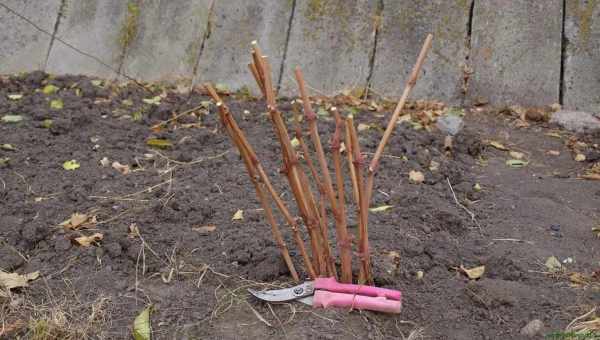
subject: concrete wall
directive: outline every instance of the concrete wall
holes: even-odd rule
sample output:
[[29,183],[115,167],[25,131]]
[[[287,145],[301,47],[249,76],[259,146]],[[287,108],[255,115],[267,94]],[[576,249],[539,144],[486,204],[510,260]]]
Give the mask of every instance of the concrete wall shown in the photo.
[[[284,97],[297,95],[292,73],[296,66],[302,67],[313,93],[333,94],[345,90],[370,88],[377,94],[394,97],[400,94],[426,33],[434,33],[434,44],[412,98],[442,100],[455,104],[486,100],[494,104],[545,105],[559,102],[570,108],[600,111],[600,0],[210,0],[5,0],[0,5],[0,74],[41,69],[54,73],[78,73],[115,79],[127,77],[151,81],[161,80],[212,81],[236,90],[246,86],[253,92],[258,93],[247,67],[251,40],[257,40],[271,61],[274,81]],[[26,17],[47,33],[42,32],[2,5]]]

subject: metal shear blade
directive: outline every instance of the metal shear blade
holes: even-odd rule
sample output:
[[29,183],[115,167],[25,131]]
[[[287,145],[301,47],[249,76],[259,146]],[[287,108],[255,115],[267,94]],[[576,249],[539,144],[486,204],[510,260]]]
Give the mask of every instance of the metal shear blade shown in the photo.
[[294,300],[298,300],[304,303],[312,305],[312,296],[314,293],[314,287],[312,282],[305,282],[305,283],[289,288],[274,290],[261,291],[257,291],[252,289],[247,290],[258,299],[270,302],[284,302]]

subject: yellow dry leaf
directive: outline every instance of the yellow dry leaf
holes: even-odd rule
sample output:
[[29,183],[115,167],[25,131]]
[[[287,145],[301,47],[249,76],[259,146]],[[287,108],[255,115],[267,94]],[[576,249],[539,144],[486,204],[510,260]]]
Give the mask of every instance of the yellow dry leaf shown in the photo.
[[78,237],[74,239],[78,244],[84,247],[88,247],[89,246],[93,243],[97,242],[103,239],[103,234],[99,233],[96,233],[90,236],[84,236]]
[[418,183],[416,184],[422,183],[425,179],[423,173],[419,171],[411,170],[409,173],[409,180],[414,183]]
[[87,221],[89,217],[88,216],[87,214],[73,213],[70,219],[68,227],[74,229],[78,228],[80,226]]
[[233,214],[232,220],[243,220],[243,210],[239,209],[239,211],[238,209],[234,215]]
[[370,212],[381,212],[386,211],[392,208],[394,206],[390,205],[384,205],[380,206],[372,208],[369,209]]
[[545,264],[546,268],[551,272],[556,272],[561,270],[562,269],[562,265],[560,261],[554,256],[550,256],[546,261]]
[[63,168],[66,170],[74,170],[79,168],[80,166],[80,164],[75,160],[68,160],[70,161],[65,161],[63,164]]
[[480,266],[469,269],[468,269],[461,265],[460,269],[471,279],[477,279],[481,277],[484,273],[485,271],[485,266]]
[[512,158],[517,159],[523,159],[524,155],[523,153],[515,151],[510,151],[509,154]]
[[509,149],[501,143],[493,140],[489,142],[489,145],[499,150],[504,151],[508,151]]
[[295,137],[291,140],[291,143],[292,147],[296,148],[300,145],[300,141]]
[[150,340],[152,332],[151,328],[150,319],[150,314],[152,310],[152,305],[147,307],[135,318],[133,326],[133,334],[134,340]]
[[569,277],[570,281],[575,284],[578,285],[585,285],[589,283],[589,279],[582,274],[577,272],[575,272],[569,275]]
[[554,150],[549,150],[545,153],[552,156],[558,156],[560,155],[560,151]]
[[133,224],[129,225],[129,230],[128,237],[130,238],[134,238],[139,236],[140,234],[139,228],[136,223],[131,223]]
[[586,156],[583,154],[579,153],[575,156],[574,160],[578,162],[582,162],[586,160]]
[[16,273],[8,273],[0,270],[0,287],[1,287],[7,290],[14,289],[12,288],[27,287],[28,285],[28,281],[36,280],[39,276],[39,271],[37,271],[23,275]]

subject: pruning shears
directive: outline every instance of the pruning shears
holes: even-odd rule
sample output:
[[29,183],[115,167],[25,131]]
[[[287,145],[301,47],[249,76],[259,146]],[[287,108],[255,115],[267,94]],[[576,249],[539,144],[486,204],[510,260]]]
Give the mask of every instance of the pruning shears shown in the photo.
[[335,307],[376,311],[388,313],[400,313],[401,307],[401,291],[364,285],[338,283],[333,276],[329,278],[318,278],[313,281],[307,281],[299,285],[289,288],[275,290],[259,291],[248,289],[250,293],[260,300],[271,302],[283,302],[296,300],[316,308],[319,307],[326,308]]

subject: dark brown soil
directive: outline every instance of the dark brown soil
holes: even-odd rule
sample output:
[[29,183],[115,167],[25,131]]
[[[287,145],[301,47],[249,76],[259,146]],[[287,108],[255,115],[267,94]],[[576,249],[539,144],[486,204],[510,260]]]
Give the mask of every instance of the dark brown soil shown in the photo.
[[[2,324],[24,323],[7,337],[32,338],[31,322],[60,307],[73,323],[90,321],[98,324],[86,332],[90,338],[116,339],[129,338],[134,317],[147,305],[153,304],[152,324],[154,339],[399,339],[420,328],[425,339],[520,339],[520,329],[533,319],[543,320],[545,334],[561,330],[588,307],[600,303],[600,292],[592,286],[571,287],[565,275],[546,276],[544,263],[549,256],[572,260],[567,271],[590,274],[599,269],[600,242],[591,231],[598,221],[600,190],[596,182],[577,179],[586,164],[576,163],[570,150],[565,146],[568,135],[559,138],[547,135],[548,127],[538,123],[520,130],[511,125],[515,118],[477,110],[467,112],[465,129],[455,138],[453,152],[444,151],[444,135],[436,131],[415,130],[408,122],[399,125],[391,140],[377,176],[373,206],[392,205],[391,210],[371,214],[369,228],[376,285],[402,290],[405,305],[400,315],[338,310],[314,310],[298,303],[269,306],[250,297],[245,289],[289,285],[291,280],[280,257],[239,156],[217,122],[214,106],[180,118],[176,124],[155,133],[149,127],[208,99],[195,93],[190,97],[171,90],[158,106],[141,101],[161,93],[134,85],[123,86],[93,85],[90,79],[79,77],[54,77],[36,72],[4,79],[0,85],[0,116],[19,113],[25,120],[15,124],[0,123],[0,144],[12,144],[16,150],[0,150],[0,159],[11,159],[0,164],[0,269],[22,273],[40,271],[41,277],[2,302]],[[285,200],[294,206],[278,171],[280,165],[279,150],[262,101],[226,99]],[[356,120],[375,126],[359,134],[364,152],[374,152],[388,118],[361,111]],[[58,225],[76,212],[94,214],[99,222],[90,229],[71,231]],[[520,169],[507,167],[508,153],[486,146],[491,139],[524,153],[530,164]],[[76,246],[75,237],[101,232],[104,240],[91,247]],[[486,266],[482,279],[470,280],[455,268],[460,267]],[[170,149],[152,149],[145,142],[150,138],[166,138],[174,144]],[[426,181],[422,184],[411,184],[408,179],[409,170],[423,171]],[[286,226],[281,224],[298,269],[302,266]],[[109,165],[115,161],[131,166],[131,173],[123,175]],[[319,122],[322,135],[328,137],[334,125],[324,118]],[[37,91],[50,82],[61,89],[50,95]],[[101,320],[90,320],[98,301],[103,301]],[[81,167],[69,172],[61,165],[73,158]],[[49,100],[61,98],[65,108],[53,111]],[[462,205],[475,214],[475,220],[454,200],[449,182]],[[237,209],[245,210],[243,221],[231,221]],[[197,231],[197,227],[215,225],[215,231]],[[10,100],[7,94],[23,93],[21,100]],[[138,226],[141,236],[131,235],[131,224]],[[131,119],[135,112],[141,112],[141,122]],[[560,156],[547,155],[548,150],[560,150]],[[438,170],[429,170],[433,160],[439,164]],[[106,167],[99,163],[106,156],[110,163]],[[272,327],[258,319],[258,312]],[[289,106],[281,105],[287,115]]]

